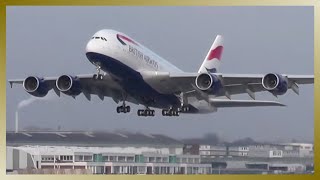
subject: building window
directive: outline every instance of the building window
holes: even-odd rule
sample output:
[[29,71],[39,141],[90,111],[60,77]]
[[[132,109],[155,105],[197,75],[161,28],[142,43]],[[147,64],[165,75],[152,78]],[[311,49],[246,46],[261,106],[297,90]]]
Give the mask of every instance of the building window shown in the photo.
[[182,159],[182,163],[187,163],[187,158],[180,158]]
[[83,157],[84,161],[92,161],[92,156],[86,155],[84,156]]
[[118,156],[118,161],[121,162],[125,162],[125,156]]
[[104,156],[102,157],[104,162],[110,161],[109,160],[108,156]]
[[134,162],[134,157],[130,156],[127,157],[127,162]]
[[116,156],[109,156],[109,160],[112,161],[116,161]]

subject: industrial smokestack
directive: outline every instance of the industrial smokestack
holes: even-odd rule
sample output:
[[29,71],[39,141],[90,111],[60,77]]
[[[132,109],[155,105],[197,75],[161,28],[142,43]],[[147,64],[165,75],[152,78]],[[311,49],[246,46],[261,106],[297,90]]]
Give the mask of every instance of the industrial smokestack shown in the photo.
[[16,111],[15,114],[15,133],[18,133],[18,111]]
[[19,122],[18,115],[18,111],[22,108],[28,106],[34,102],[38,100],[46,101],[49,100],[53,100],[55,96],[56,97],[54,93],[52,92],[54,91],[50,91],[47,96],[46,96],[42,98],[33,96],[31,96],[27,99],[20,101],[17,107],[17,109],[15,113],[15,133],[18,133],[18,120]]

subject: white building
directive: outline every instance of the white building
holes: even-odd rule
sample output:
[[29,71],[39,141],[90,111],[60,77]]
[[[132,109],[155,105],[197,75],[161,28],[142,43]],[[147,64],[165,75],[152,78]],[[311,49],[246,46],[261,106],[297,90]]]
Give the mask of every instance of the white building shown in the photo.
[[248,156],[251,157],[273,158],[295,158],[299,157],[299,151],[300,153],[299,146],[295,145],[283,144],[257,144],[255,145],[250,145],[249,147]]
[[228,152],[228,156],[237,157],[247,157],[249,153],[249,147],[247,146],[229,146],[227,150]]
[[59,170],[63,169],[72,170],[85,170],[91,173],[98,174],[207,174],[211,172],[211,164],[200,164],[200,155],[182,155],[183,144],[176,140],[162,135],[155,135],[135,133],[128,133],[124,134],[114,133],[94,133],[72,132],[21,132],[19,133],[7,132],[7,171],[26,169],[53,169]]
[[223,157],[227,155],[227,147],[223,145],[210,145],[206,144],[208,145],[200,145],[199,148],[199,154],[203,157],[213,157],[211,158],[217,157],[221,157],[219,156]]
[[292,146],[298,146],[299,148],[299,154],[298,152],[299,157],[313,157],[314,155],[314,145],[310,143],[287,143],[283,145]]

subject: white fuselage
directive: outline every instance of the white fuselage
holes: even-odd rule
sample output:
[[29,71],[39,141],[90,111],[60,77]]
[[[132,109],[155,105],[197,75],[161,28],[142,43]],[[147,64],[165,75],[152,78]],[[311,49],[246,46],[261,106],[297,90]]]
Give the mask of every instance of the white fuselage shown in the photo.
[[[183,72],[175,66],[153,52],[128,36],[122,33],[112,30],[100,30],[93,35],[93,37],[100,37],[100,39],[96,39],[94,38],[89,41],[86,47],[86,52],[94,52],[106,55],[118,60],[119,61],[133,69],[139,72],[146,71],[176,72]],[[121,39],[126,45],[121,44],[117,37],[119,34]],[[101,39],[103,36],[107,41]],[[132,42],[128,41],[129,38]]]
[[[140,103],[150,107],[166,108],[173,107],[179,107],[181,104],[179,97],[173,94],[163,94],[156,90],[157,88],[157,84],[150,84],[144,80],[143,74],[147,72],[158,73],[164,72],[173,73],[184,72],[150,50],[128,36],[122,33],[112,30],[100,30],[94,34],[92,38],[89,41],[86,47],[86,53],[90,62],[104,71],[108,73],[120,81],[121,86],[132,96],[136,98]],[[190,99],[189,104],[193,105],[197,110],[198,113],[206,113],[216,111],[216,109],[209,107],[207,102],[194,99]],[[138,81],[134,84],[131,84],[132,81]]]

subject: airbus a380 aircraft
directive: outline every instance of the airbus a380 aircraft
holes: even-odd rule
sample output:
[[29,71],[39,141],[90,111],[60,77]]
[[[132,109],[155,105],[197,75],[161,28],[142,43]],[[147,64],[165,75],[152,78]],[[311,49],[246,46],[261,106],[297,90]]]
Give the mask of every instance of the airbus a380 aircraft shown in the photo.
[[[314,75],[290,75],[271,73],[265,75],[257,74],[228,74],[218,73],[223,49],[223,40],[222,36],[218,35],[213,43],[198,72],[192,73],[184,72],[128,36],[120,32],[112,30],[100,30],[94,34],[87,44],[86,49],[86,55],[88,59],[97,69],[97,74],[75,75],[63,75],[59,77],[42,77],[30,76],[24,79],[9,80],[11,86],[15,83],[23,84],[25,91],[34,96],[44,97],[52,88],[59,97],[61,92],[75,98],[79,94],[83,93],[88,100],[91,100],[91,94],[96,94],[102,101],[105,96],[110,97],[117,103],[122,101],[122,105],[116,108],[117,113],[125,113],[130,112],[130,106],[126,106],[126,102],[145,105],[145,108],[137,111],[138,116],[155,116],[155,111],[149,108],[161,108],[163,116],[177,116],[181,113],[202,113],[215,112],[218,108],[229,107],[275,106],[284,106],[283,104],[272,101],[261,101],[255,100],[255,92],[268,91],[276,96],[285,94],[288,89],[292,89],[295,93],[299,94],[298,84],[312,84],[314,81]],[[230,95],[246,93],[254,100],[232,100]],[[224,96],[228,98],[218,98]]]

